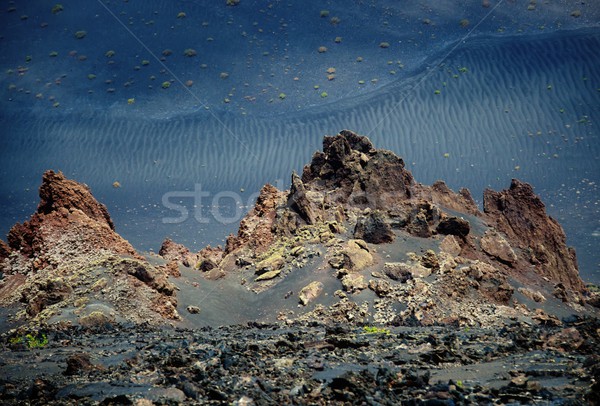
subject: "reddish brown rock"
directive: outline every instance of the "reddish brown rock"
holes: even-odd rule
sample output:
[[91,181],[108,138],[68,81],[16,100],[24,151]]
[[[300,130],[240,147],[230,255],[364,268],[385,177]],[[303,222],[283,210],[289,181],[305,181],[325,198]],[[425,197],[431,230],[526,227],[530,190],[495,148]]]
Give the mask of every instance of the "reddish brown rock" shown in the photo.
[[40,192],[40,203],[37,210],[27,222],[13,226],[8,235],[9,245],[15,254],[4,260],[9,286],[17,287],[11,292],[4,291],[0,296],[1,305],[16,305],[21,302],[28,320],[47,320],[70,306],[79,307],[80,312],[90,300],[115,315],[132,321],[158,323],[177,318],[175,288],[167,279],[167,274],[164,269],[154,267],[138,254],[130,244],[114,231],[114,226],[105,206],[97,202],[87,186],[65,178],[63,174],[48,171],[44,174]]
[[40,269],[49,264],[55,264],[56,260],[49,257],[48,253],[53,247],[64,250],[77,249],[79,256],[91,251],[106,250],[114,253],[135,256],[139,256],[131,245],[114,231],[114,226],[105,206],[96,201],[88,187],[71,180],[66,179],[61,172],[46,171],[43,177],[43,182],[40,188],[40,203],[37,210],[30,219],[22,224],[17,224],[9,231],[8,238],[9,246],[14,250],[29,258],[37,257],[37,262],[33,264],[36,269]]
[[11,250],[9,246],[2,240],[0,240],[0,266],[4,259],[8,258],[10,254]]
[[251,250],[258,253],[265,251],[273,241],[273,234],[272,229],[276,214],[276,207],[285,203],[286,193],[279,190],[271,185],[266,184],[261,190],[254,207],[241,221],[237,236],[230,235],[226,240],[225,254],[230,253],[242,247],[246,247]]
[[168,261],[176,261],[187,267],[194,267],[198,261],[198,256],[190,252],[188,248],[181,244],[175,243],[171,239],[167,238],[163,242],[159,251],[159,255]]
[[42,183],[39,190],[40,202],[38,206],[37,213],[42,214],[49,214],[61,208],[64,208],[70,211],[74,209],[80,210],[89,218],[101,223],[105,223],[114,231],[114,225],[110,217],[106,206],[96,201],[91,192],[88,186],[66,178],[61,172],[56,173],[50,169],[43,174]]
[[562,283],[569,289],[580,292],[584,289],[584,285],[579,276],[575,251],[567,246],[565,233],[557,221],[547,215],[544,204],[538,196],[534,194],[533,189],[529,184],[513,179],[509,189],[498,192],[487,189],[484,193],[484,212],[496,228],[507,236],[509,241],[517,243],[522,250],[530,252],[531,258],[537,272],[555,282]]

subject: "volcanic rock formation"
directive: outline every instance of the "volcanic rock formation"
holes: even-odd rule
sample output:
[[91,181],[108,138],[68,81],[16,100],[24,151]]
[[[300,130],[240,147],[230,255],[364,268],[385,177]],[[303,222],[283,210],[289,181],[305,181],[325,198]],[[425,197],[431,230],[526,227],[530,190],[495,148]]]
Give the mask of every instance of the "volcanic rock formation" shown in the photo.
[[[105,206],[95,201],[88,187],[65,178],[61,173],[45,172],[40,190],[40,205],[29,221],[14,226],[8,234],[8,245],[0,242],[0,266],[4,277],[0,283],[0,305],[15,306],[12,321],[74,323],[87,327],[122,321],[161,323],[167,321],[189,326],[208,318],[222,324],[244,320],[313,320],[343,322],[374,322],[412,326],[437,324],[480,326],[502,325],[507,318],[524,318],[532,323],[561,323],[560,318],[569,313],[597,312],[585,302],[598,303],[588,292],[579,277],[574,250],[567,248],[565,235],[560,225],[546,214],[545,207],[530,185],[513,180],[510,189],[500,192],[484,191],[484,209],[481,213],[467,189],[454,193],[441,180],[430,186],[417,183],[400,158],[390,151],[375,149],[369,139],[347,130],[323,139],[323,151],[316,152],[300,176],[293,173],[288,192],[265,184],[254,206],[241,222],[237,235],[229,235],[224,248],[206,247],[196,254],[167,238],[156,256],[142,257],[116,231]],[[218,289],[219,300],[206,300]]]
[[[282,192],[269,185],[263,188],[255,206],[242,221],[238,234],[228,238],[222,262],[214,264],[229,274],[242,275],[243,283],[256,294],[271,289],[300,269],[309,269],[304,286],[320,286],[319,292],[323,291],[323,281],[339,278],[339,291],[329,293],[340,298],[340,307],[354,301],[353,296],[368,287],[381,298],[380,308],[368,316],[380,321],[392,321],[401,324],[475,323],[480,325],[492,322],[479,315],[488,312],[513,317],[526,306],[514,307],[519,300],[515,292],[520,285],[530,286],[532,292],[554,296],[577,307],[581,303],[585,288],[579,276],[574,251],[566,246],[564,232],[558,223],[546,215],[543,205],[530,186],[514,179],[510,190],[501,192],[485,191],[484,212],[480,211],[466,188],[455,194],[441,180],[429,186],[417,183],[400,158],[389,151],[375,149],[369,139],[349,131],[343,131],[338,135],[324,137],[322,152],[316,152],[300,177],[292,173],[290,191]],[[399,312],[390,309],[401,303],[406,309]],[[305,306],[308,302],[303,294],[298,300]],[[316,294],[310,302],[319,302]],[[328,312],[318,308],[321,316]]]
[[27,222],[13,226],[8,235],[9,251],[2,263],[3,282],[0,286],[0,303],[7,305],[23,303],[27,314],[19,316],[40,320],[55,318],[82,323],[125,320],[158,322],[178,318],[175,307],[174,287],[160,270],[152,266],[134,250],[130,244],[114,231],[114,226],[105,206],[96,201],[87,186],[65,178],[61,172],[46,171],[43,176],[38,209]]

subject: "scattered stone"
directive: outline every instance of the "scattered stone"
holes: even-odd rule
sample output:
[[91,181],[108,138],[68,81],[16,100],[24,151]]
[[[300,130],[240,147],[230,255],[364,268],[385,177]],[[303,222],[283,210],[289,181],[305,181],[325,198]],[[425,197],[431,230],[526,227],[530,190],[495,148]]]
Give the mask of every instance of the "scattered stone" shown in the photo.
[[432,250],[427,250],[423,256],[421,257],[420,261],[423,266],[432,270],[435,271],[440,269],[440,266],[437,254]]
[[528,298],[536,302],[537,303],[542,303],[547,300],[546,299],[539,291],[528,288],[521,287],[517,289],[519,292]]
[[314,281],[300,290],[299,297],[300,303],[305,306],[312,301],[318,297],[322,292],[323,288],[323,284],[318,281]]
[[185,309],[191,314],[196,314],[200,313],[200,309],[201,310],[199,307],[191,305],[190,305]]
[[261,281],[270,280],[275,278],[281,274],[282,270],[280,269],[275,269],[277,270],[268,271],[261,274],[256,278],[256,281]]
[[483,251],[503,262],[509,264],[514,264],[517,260],[516,254],[510,246],[506,239],[497,233],[498,232],[487,230],[481,240],[481,247]]
[[389,282],[384,280],[376,279],[378,280],[370,280],[368,285],[369,289],[373,290],[379,297],[385,297],[389,295],[391,291],[391,287]]
[[351,293],[355,293],[363,290],[367,288],[367,285],[364,279],[363,275],[355,273],[351,274],[348,274],[342,277],[341,281],[344,291]]

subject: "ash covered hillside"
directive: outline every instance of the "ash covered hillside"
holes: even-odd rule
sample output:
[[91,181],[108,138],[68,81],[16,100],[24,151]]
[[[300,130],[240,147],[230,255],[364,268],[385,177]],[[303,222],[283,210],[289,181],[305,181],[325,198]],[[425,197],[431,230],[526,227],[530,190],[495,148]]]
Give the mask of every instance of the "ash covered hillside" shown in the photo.
[[510,318],[557,324],[567,315],[596,313],[597,299],[579,278],[575,251],[566,246],[563,228],[545,213],[545,207],[530,185],[513,179],[509,189],[498,192],[485,190],[482,213],[466,188],[455,193],[440,181],[428,186],[417,183],[400,158],[390,151],[376,149],[368,138],[347,131],[323,139],[323,151],[316,152],[301,175],[293,173],[289,191],[282,191],[265,184],[253,208],[242,221],[237,234],[228,237],[224,248],[205,248],[196,254],[167,238],[157,255],[142,256],[117,234],[105,206],[96,201],[87,187],[49,170],[44,174],[38,209],[26,223],[14,225],[1,249],[3,277],[0,292],[4,322],[8,325],[31,324],[83,325],[125,322],[170,323],[181,326],[224,325],[250,321],[311,320],[338,322],[373,322],[407,326],[448,325],[487,326],[500,325]]

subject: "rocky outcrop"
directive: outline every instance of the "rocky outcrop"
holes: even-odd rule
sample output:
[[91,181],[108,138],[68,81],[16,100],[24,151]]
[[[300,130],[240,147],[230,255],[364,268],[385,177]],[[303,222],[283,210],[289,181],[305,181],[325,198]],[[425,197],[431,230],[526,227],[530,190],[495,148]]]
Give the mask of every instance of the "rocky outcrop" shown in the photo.
[[565,233],[557,221],[547,215],[544,204],[539,197],[534,193],[531,185],[513,179],[509,189],[498,192],[489,189],[484,192],[484,211],[495,228],[505,234],[509,241],[513,241],[517,247],[521,249],[538,273],[557,283],[561,283],[571,290],[580,291],[584,289],[584,285],[579,276],[575,251],[567,246]]
[[[347,306],[353,294],[371,286],[384,303],[402,303],[408,308],[401,316],[383,312],[385,306],[380,304],[374,318],[378,320],[400,320],[404,323],[426,325],[458,321],[473,325],[493,323],[472,309],[483,306],[509,306],[518,287],[532,283],[549,283],[563,288],[555,297],[568,302],[580,300],[581,285],[573,252],[565,247],[563,230],[547,216],[539,199],[520,183],[507,192],[485,191],[485,213],[480,212],[467,188],[455,193],[441,180],[430,186],[417,184],[401,159],[389,151],[375,149],[369,139],[347,130],[336,135],[323,137],[323,150],[315,153],[310,164],[304,167],[301,177],[293,173],[289,191],[281,192],[269,185],[264,187],[255,206],[242,221],[238,235],[229,237],[223,262],[214,264],[230,274],[240,272],[244,282],[252,292],[263,293],[276,286],[301,268],[310,267],[315,273],[314,281],[323,289],[321,270],[330,269],[330,274],[338,278],[339,294],[328,292],[346,301],[344,305],[331,307],[332,314]],[[383,259],[403,253],[408,257],[402,261],[387,261]],[[530,270],[533,263],[539,269],[536,277]],[[369,273],[380,279],[368,280]],[[503,314],[513,316],[512,309]],[[321,295],[310,299],[318,302]]]
[[265,251],[273,241],[273,234],[272,229],[276,215],[276,208],[282,205],[287,195],[270,184],[266,184],[261,190],[254,207],[242,220],[239,227],[237,236],[230,235],[226,240],[225,255],[243,247],[258,253]]
[[336,205],[347,205],[356,207],[386,210],[397,205],[398,202],[411,197],[411,191],[414,181],[411,173],[405,169],[404,161],[390,151],[382,150],[376,150],[368,138],[358,135],[350,131],[345,130],[334,136],[325,136],[323,142],[323,152],[315,152],[310,165],[305,166],[302,176],[302,181],[307,189],[324,193],[330,195],[327,200]]
[[199,259],[197,254],[191,253],[189,249],[183,245],[176,243],[167,237],[163,242],[159,250],[158,254],[166,260],[170,262],[174,261],[181,264],[186,267],[194,267],[198,263]]
[[40,203],[37,210],[30,219],[22,224],[16,224],[9,232],[7,239],[11,249],[30,259],[35,259],[32,264],[34,269],[40,269],[48,265],[58,265],[60,257],[53,257],[48,253],[54,248],[61,249],[60,244],[72,244],[72,249],[77,248],[77,256],[82,256],[89,250],[95,251],[104,250],[119,254],[138,256],[131,245],[114,232],[114,225],[104,205],[97,202],[88,187],[71,180],[66,179],[63,174],[59,172],[48,171],[44,173],[40,190]]
[[[138,254],[130,244],[114,231],[114,225],[105,206],[95,200],[87,186],[68,179],[60,172],[46,171],[43,176],[40,192],[40,203],[37,210],[27,222],[13,226],[8,235],[8,241],[13,254],[3,263],[6,280],[2,283],[15,286],[12,292],[4,292],[0,299],[1,304],[23,303],[28,317],[33,321],[47,320],[62,313],[62,309],[74,306],[78,308],[77,314],[85,319],[87,303],[94,300],[103,310],[99,312],[109,318],[118,318],[139,321],[161,322],[166,318],[177,318],[175,290],[162,270],[154,267]],[[20,283],[13,284],[12,279]]]

